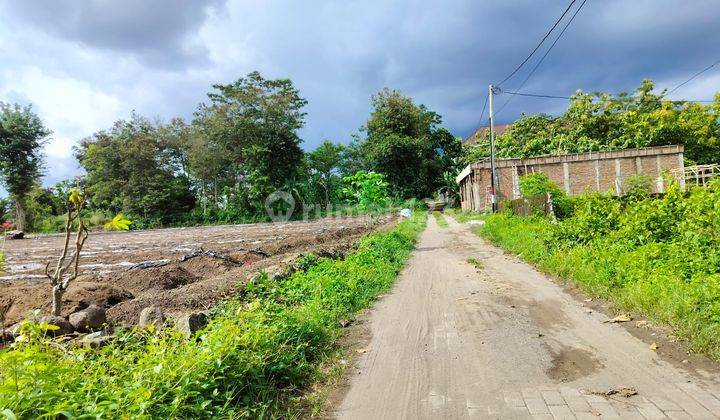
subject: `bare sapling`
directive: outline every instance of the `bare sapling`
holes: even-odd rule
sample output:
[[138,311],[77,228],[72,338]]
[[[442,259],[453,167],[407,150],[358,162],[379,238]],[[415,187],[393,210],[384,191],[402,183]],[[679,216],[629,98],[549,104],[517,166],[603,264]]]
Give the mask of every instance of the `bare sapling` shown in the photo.
[[[62,298],[70,283],[78,277],[79,271],[79,262],[82,249],[88,236],[88,232],[81,214],[85,204],[85,198],[83,193],[78,190],[73,190],[69,195],[67,205],[68,210],[65,227],[65,234],[64,247],[55,267],[54,271],[50,273],[50,263],[46,264],[45,273],[50,280],[52,291],[52,305],[51,314],[57,316],[61,316],[61,312]],[[71,239],[74,235],[74,248],[70,256],[71,243]],[[72,229],[76,229],[74,233]]]

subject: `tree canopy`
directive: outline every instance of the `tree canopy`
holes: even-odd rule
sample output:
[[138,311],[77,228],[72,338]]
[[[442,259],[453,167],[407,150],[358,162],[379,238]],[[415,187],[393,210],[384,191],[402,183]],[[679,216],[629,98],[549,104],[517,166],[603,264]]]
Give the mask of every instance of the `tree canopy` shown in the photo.
[[30,106],[22,107],[16,104],[12,105],[0,102],[0,173],[2,177],[2,182],[15,203],[16,227],[21,230],[25,228],[25,198],[40,177],[42,168],[42,158],[41,150],[44,140],[52,133],[43,124],[39,117],[33,112]]
[[366,135],[360,145],[360,150],[369,169],[385,175],[389,183],[396,192],[403,197],[427,197],[433,195],[442,185],[442,176],[445,171],[456,169],[456,160],[462,153],[461,141],[454,137],[448,130],[441,128],[442,118],[436,113],[429,110],[423,105],[415,105],[410,97],[403,96],[399,91],[386,89],[372,97],[373,111],[362,130]]
[[[513,123],[507,131],[496,138],[496,154],[501,157],[525,157],[549,154],[558,154],[613,150],[674,144],[685,144],[685,157],[691,162],[700,164],[720,162],[720,95],[717,95],[714,104],[706,105],[695,102],[667,100],[665,90],[655,94],[652,80],[644,80],[633,94],[625,93],[614,95],[599,92],[589,93],[578,90],[571,98],[570,105],[563,115],[555,117],[544,114],[523,117]],[[484,141],[466,150],[466,162],[477,160],[489,155],[488,141]]]
[[161,126],[137,115],[133,115],[129,121],[117,121],[110,130],[99,132],[81,141],[80,145],[76,150],[76,156],[87,172],[86,189],[87,196],[92,206],[96,208],[125,213],[141,219],[161,223],[175,222],[182,213],[192,210],[195,200],[190,190],[189,180],[180,170],[173,148],[166,142],[167,138],[161,135]]

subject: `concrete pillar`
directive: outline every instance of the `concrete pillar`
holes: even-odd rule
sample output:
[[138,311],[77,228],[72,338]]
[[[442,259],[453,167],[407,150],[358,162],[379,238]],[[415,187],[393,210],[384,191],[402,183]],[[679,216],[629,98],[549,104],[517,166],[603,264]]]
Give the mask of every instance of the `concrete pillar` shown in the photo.
[[483,196],[481,192],[483,186],[481,184],[483,178],[480,171],[473,171],[473,206],[472,210],[476,211],[480,211],[482,208],[482,203],[481,199]]
[[657,180],[656,181],[656,189],[658,193],[664,193],[665,191],[664,179],[662,176],[658,176]]
[[641,158],[639,157],[635,157],[636,174],[641,174],[643,173],[642,162]]
[[616,194],[621,196],[622,192],[622,178],[621,161],[618,157],[615,160],[615,176],[616,174],[615,182]]
[[563,164],[563,173],[564,187],[567,194],[571,194],[571,183],[569,171],[569,165],[566,161]]
[[686,189],[686,183],[684,169],[684,155],[683,153],[679,153],[678,157],[679,161],[679,165],[678,167],[680,175],[680,181],[679,179],[681,190],[685,191]]
[[600,186],[600,160],[596,159],[594,162],[595,177],[596,187],[596,191],[600,192],[601,187]]
[[513,199],[515,199],[520,198],[519,175],[517,166],[512,166],[511,172],[512,178],[512,195]]

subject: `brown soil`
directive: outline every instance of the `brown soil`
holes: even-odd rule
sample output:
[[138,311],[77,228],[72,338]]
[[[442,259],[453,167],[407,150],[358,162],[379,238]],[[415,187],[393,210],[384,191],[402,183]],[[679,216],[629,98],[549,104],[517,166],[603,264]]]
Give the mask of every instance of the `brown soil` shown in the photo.
[[[69,288],[63,300],[63,316],[93,304],[107,308],[109,321],[134,324],[141,310],[150,305],[161,306],[171,315],[206,309],[223,299],[241,291],[246,281],[262,270],[273,272],[285,269],[301,254],[308,253],[334,257],[346,253],[364,235],[374,229],[382,229],[396,220],[391,215],[372,222],[363,217],[322,219],[308,222],[271,223],[184,228],[108,233],[92,233],[82,254],[81,275]],[[54,262],[61,249],[63,237],[59,235],[44,235],[27,239],[7,242],[5,250],[7,269],[0,281],[0,301],[11,300],[12,305],[6,316],[6,326],[17,322],[35,307],[47,312],[50,304],[49,284],[43,273],[45,265]],[[140,262],[154,262],[159,266],[148,268],[131,268]],[[215,252],[215,256],[205,254],[186,258],[198,249]]]

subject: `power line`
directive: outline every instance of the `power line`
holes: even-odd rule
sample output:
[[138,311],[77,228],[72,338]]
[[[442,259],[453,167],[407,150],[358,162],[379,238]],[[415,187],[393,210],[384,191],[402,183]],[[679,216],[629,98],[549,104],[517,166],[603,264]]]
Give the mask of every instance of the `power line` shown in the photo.
[[471,137],[478,129],[479,131],[479,127],[483,127],[483,117],[488,104],[489,94],[490,93],[486,94],[485,102],[482,109],[481,115],[475,127],[477,127],[473,133],[471,133]]
[[[562,30],[558,35],[550,46],[523,81],[520,86],[516,91],[520,91],[524,86],[529,79],[539,67],[550,52],[561,38],[570,25],[588,0],[583,0],[583,1],[571,17]],[[512,98],[511,95],[496,114],[496,116],[501,113],[504,108],[505,108]]]
[[[570,100],[573,98],[570,96],[548,95],[544,94],[536,94],[516,92],[507,91],[503,91],[502,93],[515,96],[519,96],[540,98],[559,99],[566,100]],[[685,99],[681,100],[668,100],[671,102],[688,102],[709,103],[713,103],[715,100],[696,100]]]
[[556,21],[550,29],[544,36],[534,49],[530,53],[512,72],[499,83],[495,86],[500,86],[518,72],[528,61],[541,46],[544,42],[550,35],[568,12],[573,5],[577,0],[572,0],[563,13]]
[[505,91],[501,93],[518,96],[533,97],[541,98],[562,99],[567,100],[572,99],[568,96],[547,95],[543,94],[534,94],[515,92]]
[[489,95],[490,94],[486,94],[485,102],[483,106],[483,107],[479,121],[481,123],[483,119],[484,114],[488,103]]
[[668,94],[671,94],[681,87],[688,83],[694,79],[701,74],[709,70],[720,63],[720,59],[709,66],[698,72],[691,77],[685,81],[674,87],[673,89],[668,92]]

